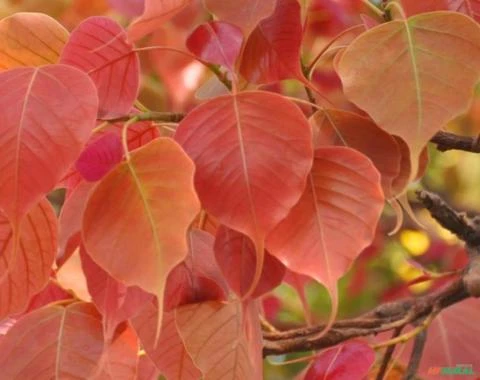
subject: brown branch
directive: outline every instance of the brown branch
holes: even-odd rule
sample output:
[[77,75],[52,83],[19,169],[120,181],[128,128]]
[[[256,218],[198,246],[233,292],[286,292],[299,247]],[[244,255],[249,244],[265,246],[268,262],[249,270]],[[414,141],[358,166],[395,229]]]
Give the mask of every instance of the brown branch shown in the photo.
[[380,305],[369,312],[357,318],[335,322],[330,330],[322,336],[316,337],[325,327],[324,325],[295,329],[283,332],[264,332],[264,356],[322,349],[333,346],[353,338],[371,335],[386,331],[397,330],[411,324],[421,323],[423,319],[471,296],[480,297],[480,247],[480,234],[477,225],[477,218],[469,218],[465,215],[457,212],[449,206],[438,196],[425,191],[418,192],[418,198],[440,224],[454,233],[465,241],[470,252],[471,264],[464,272],[462,277],[454,281],[444,288],[423,296],[401,300]]
[[434,137],[430,141],[437,145],[437,149],[440,151],[457,150],[461,150],[476,153],[480,153],[480,142],[478,138],[476,138],[465,136],[461,136],[447,132],[441,131],[436,133]]
[[128,121],[133,118],[136,117],[138,121],[152,121],[165,122],[178,123],[186,116],[182,113],[165,112],[147,111],[149,112],[138,113],[134,113],[115,118],[103,120],[103,121],[107,121],[113,123],[120,122],[124,122]]
[[428,331],[424,330],[418,334],[415,338],[414,344],[404,379],[407,380],[414,380],[419,367],[425,345],[427,338],[427,332]]

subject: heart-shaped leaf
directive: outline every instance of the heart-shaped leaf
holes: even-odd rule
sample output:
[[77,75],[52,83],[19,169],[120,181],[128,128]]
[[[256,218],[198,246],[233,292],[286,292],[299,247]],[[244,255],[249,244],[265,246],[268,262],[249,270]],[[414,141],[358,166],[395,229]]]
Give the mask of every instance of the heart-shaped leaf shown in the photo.
[[139,60],[137,55],[133,50],[133,45],[127,41],[126,31],[115,21],[107,17],[93,16],[84,21],[75,28],[62,52],[61,62],[79,68],[90,76],[97,87],[99,99],[99,105],[98,116],[102,118],[111,118],[128,114],[138,94],[139,86]]
[[238,94],[218,97],[202,104],[190,112],[180,124],[176,132],[175,137],[196,164],[195,185],[200,198],[207,211],[215,216],[221,223],[250,237],[255,244],[257,255],[257,264],[252,287],[258,282],[262,269],[265,235],[281,220],[285,217],[301,196],[312,162],[311,129],[305,117],[297,106],[277,94],[262,92],[243,92]]
[[[193,186],[194,165],[177,143],[168,138],[159,138],[132,152],[130,157],[101,180],[92,193],[86,207],[83,222],[83,238],[87,252],[93,260],[117,280],[121,281],[128,286],[135,285],[157,296],[162,310],[166,279],[170,271],[186,257],[188,250],[186,235],[187,229],[201,208]],[[160,319],[156,331],[160,331]]]
[[[343,84],[345,95],[358,106],[366,111],[378,125],[390,133],[401,137],[408,145],[410,149],[412,168],[417,168],[420,153],[431,137],[449,121],[466,110],[472,97],[474,88],[480,76],[480,27],[472,20],[462,14],[447,12],[434,12],[420,14],[404,20],[397,20],[380,25],[367,31],[357,38],[342,54],[337,68]],[[413,170],[409,179],[413,179],[417,173]]]
[[95,87],[87,75],[75,68],[63,65],[48,65],[37,68],[19,68],[0,73],[2,88],[0,95],[0,116],[2,121],[0,128],[0,206],[14,225],[49,191],[54,187],[77,157],[86,142],[95,123],[98,101]]
[[56,63],[69,35],[67,30],[59,23],[48,15],[40,13],[21,13],[17,13],[5,18],[0,21],[0,71],[22,66],[39,66],[47,64]]

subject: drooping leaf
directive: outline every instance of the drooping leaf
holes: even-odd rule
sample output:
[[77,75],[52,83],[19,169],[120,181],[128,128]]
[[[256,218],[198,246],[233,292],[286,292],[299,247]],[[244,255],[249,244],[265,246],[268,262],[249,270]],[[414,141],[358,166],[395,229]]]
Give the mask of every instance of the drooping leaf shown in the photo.
[[298,78],[302,78],[300,63],[300,50],[303,33],[300,17],[300,6],[297,0],[277,0],[277,4],[274,11],[271,15],[260,22],[250,35],[247,41],[241,58],[240,73],[250,82],[260,84],[275,82],[285,79]]
[[0,128],[0,206],[14,225],[49,191],[54,187],[77,157],[88,138],[95,123],[97,108],[97,97],[95,87],[87,75],[75,68],[63,65],[47,65],[37,68],[19,68],[0,73],[2,88],[0,95],[0,116],[2,121]]
[[260,20],[271,15],[275,8],[276,0],[243,0],[240,8],[237,2],[221,0],[204,0],[205,6],[209,11],[217,16],[220,20],[228,22],[238,26],[243,30],[245,36],[248,36],[252,30],[256,27]]
[[[479,78],[480,72],[480,27],[472,20],[463,15],[449,12],[434,12],[420,14],[404,20],[397,20],[383,24],[369,30],[356,39],[342,54],[337,69],[343,84],[345,95],[358,106],[366,111],[378,125],[388,132],[399,136],[408,144],[413,168],[417,168],[420,152],[432,136],[450,120],[466,110],[473,95],[473,89]],[[412,171],[411,178],[415,178],[416,172]]]
[[370,160],[362,154],[350,148],[340,147],[324,147],[316,150],[314,163],[307,186],[300,200],[285,219],[268,235],[266,246],[269,252],[277,257],[291,270],[311,277],[325,286],[330,293],[332,304],[331,323],[336,313],[338,304],[337,281],[344,275],[361,252],[374,239],[376,226],[383,208],[384,199],[380,184],[380,176]]
[[2,370],[2,375],[5,379],[26,378],[38,378],[40,374],[46,378],[87,378],[94,373],[98,362],[102,355],[104,344],[101,322],[101,317],[92,304],[77,302],[66,306],[54,305],[36,310],[24,316],[12,327],[4,338],[0,340],[0,366]]
[[311,128],[298,107],[277,94],[262,92],[243,92],[238,94],[219,97],[204,103],[190,112],[180,124],[176,132],[175,137],[196,164],[195,181],[196,189],[206,210],[218,218],[219,222],[246,235],[252,239],[256,247],[257,263],[253,283],[260,279],[263,256],[265,235],[285,216],[301,196],[312,163]]
[[204,379],[218,379],[227,374],[230,378],[260,380],[254,376],[256,372],[254,367],[255,359],[254,355],[250,355],[249,345],[244,324],[244,316],[240,302],[233,302],[225,304],[215,301],[183,306],[176,310],[175,317],[179,334],[183,341],[196,366],[201,370]]
[[[254,244],[247,236],[221,225],[218,231],[215,242],[215,255],[217,262],[232,290],[241,297],[246,294],[252,282],[256,265],[256,253]],[[285,273],[285,267],[278,259],[266,252],[264,258],[264,263],[261,276],[257,286],[253,292],[252,297],[258,297],[272,290],[281,283]]]
[[364,380],[375,360],[375,352],[367,343],[360,341],[349,341],[345,343],[324,351],[317,356],[310,365],[306,374],[303,380],[315,380],[319,379],[330,380]]
[[134,151],[126,162],[118,166],[99,182],[88,200],[83,221],[83,238],[87,252],[93,260],[115,278],[128,286],[136,285],[144,290],[157,296],[162,307],[166,280],[170,271],[186,257],[188,250],[186,235],[187,229],[201,208],[194,189],[193,182],[194,165],[177,143],[168,138],[159,138]]
[[123,159],[123,150],[122,143],[119,136],[113,133],[108,133],[103,135],[85,148],[77,160],[75,165],[80,174],[88,181],[98,181]]
[[214,242],[214,238],[210,233],[195,229],[191,229],[188,234],[189,246],[189,251],[188,255],[183,262],[177,265],[170,273],[167,280],[164,305],[165,311],[169,311],[181,305],[212,300],[227,300],[228,288],[215,259],[213,246]]
[[353,113],[339,110],[326,109],[317,112],[311,117],[310,122],[318,131],[318,142],[316,146],[331,145],[347,146],[356,149],[370,158],[375,166],[381,174],[382,188],[387,199],[395,195],[392,189],[392,183],[399,174],[401,156],[395,139],[377,126],[369,119]]
[[165,23],[187,6],[191,0],[145,0],[145,8],[142,16],[131,23],[128,29],[128,39],[134,42],[160,28]]
[[131,321],[147,354],[155,364],[162,374],[169,380],[197,380],[201,377],[201,373],[192,360],[189,353],[186,350],[184,344],[179,335],[175,321],[175,312],[164,313],[163,320],[162,329],[157,346],[154,346],[154,341],[155,325],[157,318],[158,308],[155,302],[149,302],[147,306],[142,309],[141,313]]
[[93,302],[103,317],[103,321],[104,331],[106,338],[111,338],[120,323],[124,322],[135,316],[144,305],[153,298],[150,294],[143,291],[139,288],[135,286],[128,287],[116,280],[94,262],[82,246],[80,250],[81,263],[87,282],[87,286]]
[[43,200],[34,207],[25,217],[20,227],[19,242],[15,247],[12,228],[5,214],[0,212],[0,255],[1,259],[0,264],[0,320],[10,315],[22,312],[27,306],[31,298],[45,287],[49,279],[57,248],[57,224],[54,211],[47,200]]
[[89,75],[97,87],[99,99],[99,105],[98,116],[102,118],[112,118],[128,114],[138,94],[139,86],[139,60],[137,54],[133,50],[133,45],[127,41],[126,31],[116,22],[110,18],[99,16],[93,16],[84,21],[74,29],[62,52],[61,62],[78,68]]
[[6,70],[23,66],[39,66],[47,64],[56,63],[63,48],[68,38],[68,31],[59,23],[54,19],[47,15],[42,13],[25,13],[17,13],[5,18],[0,21],[0,70]]
[[187,48],[198,57],[208,62],[225,66],[232,71],[243,42],[243,35],[240,29],[234,25],[225,22],[217,21],[213,21],[198,26],[190,35],[187,39],[186,44]]

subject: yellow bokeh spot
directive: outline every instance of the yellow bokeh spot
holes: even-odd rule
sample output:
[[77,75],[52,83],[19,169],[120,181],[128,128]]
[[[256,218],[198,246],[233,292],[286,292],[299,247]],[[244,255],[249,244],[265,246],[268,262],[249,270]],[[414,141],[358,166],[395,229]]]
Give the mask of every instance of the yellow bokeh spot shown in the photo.
[[403,247],[407,249],[410,254],[414,256],[420,256],[426,252],[430,245],[430,240],[428,236],[425,232],[421,231],[409,230],[403,230],[400,235],[400,241]]
[[[402,262],[396,269],[397,274],[406,282],[412,281],[418,278],[424,274],[420,269],[413,266],[406,261]],[[409,286],[409,289],[415,293],[421,293],[425,291],[431,287],[432,281],[428,280],[427,281],[423,281],[419,283]]]

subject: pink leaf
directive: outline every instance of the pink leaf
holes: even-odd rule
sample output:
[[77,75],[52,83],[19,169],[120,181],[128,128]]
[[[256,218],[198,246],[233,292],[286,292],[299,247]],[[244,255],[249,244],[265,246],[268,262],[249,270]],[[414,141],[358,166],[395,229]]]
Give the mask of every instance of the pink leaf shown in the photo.
[[447,2],[448,8],[453,11],[464,13],[466,14],[478,22],[480,19],[480,0],[443,0]]
[[76,168],[87,181],[98,181],[123,159],[123,147],[119,136],[113,133],[107,133],[86,147],[79,157],[76,163]]
[[134,42],[160,28],[165,23],[187,6],[191,0],[145,0],[145,10],[141,17],[130,24],[128,31],[128,36],[130,40]]
[[199,25],[190,35],[186,42],[187,47],[190,51],[203,60],[216,64],[223,65],[232,71],[243,42],[243,35],[240,29],[234,25],[224,22],[215,21]]
[[19,219],[50,190],[54,187],[77,157],[86,142],[95,123],[97,108],[97,97],[95,88],[87,75],[75,68],[63,65],[47,65],[36,68],[19,68],[0,73],[0,81],[2,85],[2,91],[0,95],[0,116],[2,120],[0,128],[0,206],[14,225],[18,223]]
[[300,50],[303,34],[300,16],[300,6],[297,0],[278,0],[274,13],[266,19],[262,20],[249,37],[246,43],[243,53],[240,68],[240,72],[249,82],[256,83],[268,83],[291,78],[303,78],[300,66]]
[[138,94],[139,86],[139,62],[137,54],[133,50],[133,45],[128,42],[126,32],[117,22],[105,17],[96,16],[83,21],[72,33],[62,52],[61,62],[78,68],[89,74],[97,88],[100,101],[99,105],[98,116],[102,118],[111,118],[128,114]]
[[43,200],[26,215],[20,227],[18,244],[14,244],[12,227],[4,214],[0,212],[0,255],[1,259],[0,264],[0,320],[7,316],[22,312],[27,306],[31,298],[43,289],[48,282],[57,248],[57,230],[55,212],[47,200]]
[[[301,196],[312,162],[311,129],[299,108],[279,95],[265,92],[243,92],[238,94],[218,97],[199,106],[190,112],[178,127],[175,137],[196,164],[195,181],[196,189],[206,210],[218,218],[219,222],[252,238],[256,248],[257,260],[254,282],[260,280],[265,235],[279,222],[283,219]],[[283,159],[278,158],[281,151]]]
[[319,379],[328,380],[364,380],[375,360],[375,353],[369,345],[360,341],[349,341],[349,342],[321,352],[314,360],[311,364],[303,380],[315,380]]
[[144,12],[144,0],[108,0],[108,2],[112,8],[119,12],[128,17],[132,17],[139,16]]

